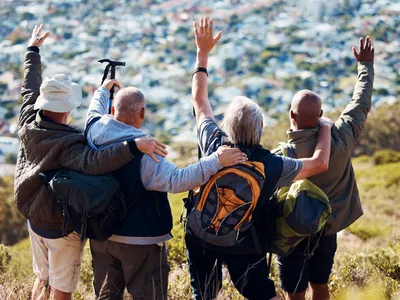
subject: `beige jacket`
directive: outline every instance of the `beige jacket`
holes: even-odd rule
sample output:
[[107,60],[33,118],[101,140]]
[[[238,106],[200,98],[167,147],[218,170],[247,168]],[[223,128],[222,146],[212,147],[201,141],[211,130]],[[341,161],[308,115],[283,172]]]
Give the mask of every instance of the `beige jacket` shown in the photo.
[[42,82],[41,71],[41,59],[38,53],[30,51],[25,54],[24,71],[24,76],[21,93],[23,101],[20,113],[18,132],[21,141],[16,168],[15,181],[15,205],[23,215],[35,225],[43,228],[54,229],[61,228],[63,216],[56,208],[55,203],[47,187],[40,177],[39,173],[64,167],[77,171],[89,174],[102,174],[116,170],[134,158],[130,150],[132,145],[126,142],[118,144],[114,147],[98,151],[91,150],[83,134],[70,126],[59,124],[46,120],[41,111],[34,110],[34,104],[40,93],[39,89]]
[[[330,160],[328,171],[308,178],[315,184],[323,190],[329,196],[333,211],[326,226],[325,234],[328,235],[334,234],[346,228],[358,219],[363,213],[353,167],[351,161],[351,155],[354,147],[362,132],[368,114],[371,108],[371,101],[373,89],[374,70],[372,62],[360,62],[358,65],[358,78],[351,102],[347,105],[332,129],[332,139]],[[297,158],[312,157],[317,140],[318,128],[309,129],[294,131],[288,131],[288,140],[286,147],[289,156]],[[278,154],[280,151],[273,151]]]

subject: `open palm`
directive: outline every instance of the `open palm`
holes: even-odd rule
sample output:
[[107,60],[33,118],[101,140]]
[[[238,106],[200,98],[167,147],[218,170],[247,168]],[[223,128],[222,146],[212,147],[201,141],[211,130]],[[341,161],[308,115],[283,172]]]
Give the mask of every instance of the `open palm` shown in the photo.
[[222,35],[222,32],[219,32],[214,38],[213,33],[213,20],[207,17],[204,17],[200,18],[199,23],[195,22],[194,23],[194,30],[197,48],[198,53],[199,52],[203,52],[207,54],[212,50],[214,46],[220,39]]

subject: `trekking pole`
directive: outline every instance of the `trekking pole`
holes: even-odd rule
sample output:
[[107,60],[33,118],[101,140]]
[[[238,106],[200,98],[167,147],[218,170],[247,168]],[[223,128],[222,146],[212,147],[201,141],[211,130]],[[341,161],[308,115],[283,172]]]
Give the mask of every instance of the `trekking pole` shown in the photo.
[[[115,68],[118,66],[125,66],[125,62],[117,61],[113,61],[109,59],[102,59],[97,62],[103,63],[104,62],[108,62],[108,64],[105,68],[101,84],[103,84],[109,73],[110,71],[110,79],[115,79]],[[109,113],[111,113],[111,110],[114,93],[114,86],[110,89]]]

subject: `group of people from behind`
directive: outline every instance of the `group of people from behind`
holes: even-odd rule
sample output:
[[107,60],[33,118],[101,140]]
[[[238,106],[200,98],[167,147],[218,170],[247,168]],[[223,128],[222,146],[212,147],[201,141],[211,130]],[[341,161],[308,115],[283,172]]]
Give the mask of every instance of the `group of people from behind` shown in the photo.
[[[289,116],[291,126],[285,146],[288,156],[282,156],[281,150],[269,151],[260,145],[263,128],[263,116],[259,106],[247,97],[237,96],[231,100],[220,125],[216,123],[208,95],[208,56],[222,35],[221,31],[214,37],[212,19],[202,18],[194,26],[197,55],[195,70],[192,77],[192,97],[198,132],[198,143],[203,157],[199,161],[181,169],[166,159],[166,147],[141,129],[146,115],[146,100],[143,92],[135,87],[122,88],[116,80],[108,79],[95,91],[89,106],[84,134],[67,124],[69,113],[80,105],[82,98],[80,88],[65,75],[59,74],[42,80],[39,49],[50,33],[42,33],[42,25],[34,28],[24,61],[24,78],[21,92],[23,99],[17,132],[21,140],[15,177],[15,203],[20,212],[27,218],[33,255],[33,267],[37,278],[32,291],[32,299],[71,299],[78,285],[83,249],[86,243],[72,225],[67,224],[67,232],[63,232],[63,213],[57,206],[50,191],[40,178],[40,173],[65,168],[87,174],[98,175],[112,172],[119,182],[125,199],[134,199],[125,216],[122,228],[104,242],[90,240],[94,274],[94,289],[97,299],[122,299],[125,289],[135,299],[168,299],[168,266],[166,242],[172,238],[173,221],[167,193],[176,193],[193,190],[204,185],[224,168],[255,161],[262,164],[265,175],[260,198],[254,210],[250,230],[237,233],[237,244],[231,247],[222,247],[208,242],[187,229],[185,235],[190,281],[195,299],[215,299],[222,286],[222,264],[226,265],[234,286],[247,299],[278,299],[274,283],[269,277],[269,270],[265,251],[259,251],[256,240],[262,236],[263,206],[275,190],[296,181],[308,178],[326,193],[332,206],[332,213],[320,239],[304,241],[288,256],[278,256],[279,278],[287,299],[305,299],[306,290],[310,285],[313,300],[329,299],[328,282],[334,259],[337,243],[337,232],[347,227],[363,214],[351,161],[352,150],[361,133],[371,106],[374,50],[370,38],[360,39],[359,49],[352,48],[358,64],[358,78],[352,99],[335,123],[323,116],[319,95],[307,90],[298,91],[293,98]],[[109,115],[108,111],[110,92],[113,86],[119,88]],[[304,252],[310,242],[316,244],[314,255],[305,259]],[[187,205],[188,214],[194,208]]]

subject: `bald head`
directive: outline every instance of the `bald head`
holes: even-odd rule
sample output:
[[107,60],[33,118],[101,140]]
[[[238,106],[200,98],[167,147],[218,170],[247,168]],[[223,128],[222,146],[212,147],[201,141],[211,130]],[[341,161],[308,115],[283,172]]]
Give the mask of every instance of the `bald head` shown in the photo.
[[142,92],[138,89],[134,87],[127,87],[119,90],[115,97],[112,112],[115,118],[119,121],[137,128],[140,128],[144,120],[145,104],[145,98]]
[[307,90],[302,90],[295,94],[292,101],[291,108],[290,116],[292,121],[292,125],[294,125],[296,130],[302,129],[313,128],[317,126],[319,119],[322,115],[322,109],[321,111],[322,102],[319,96],[311,91]]

